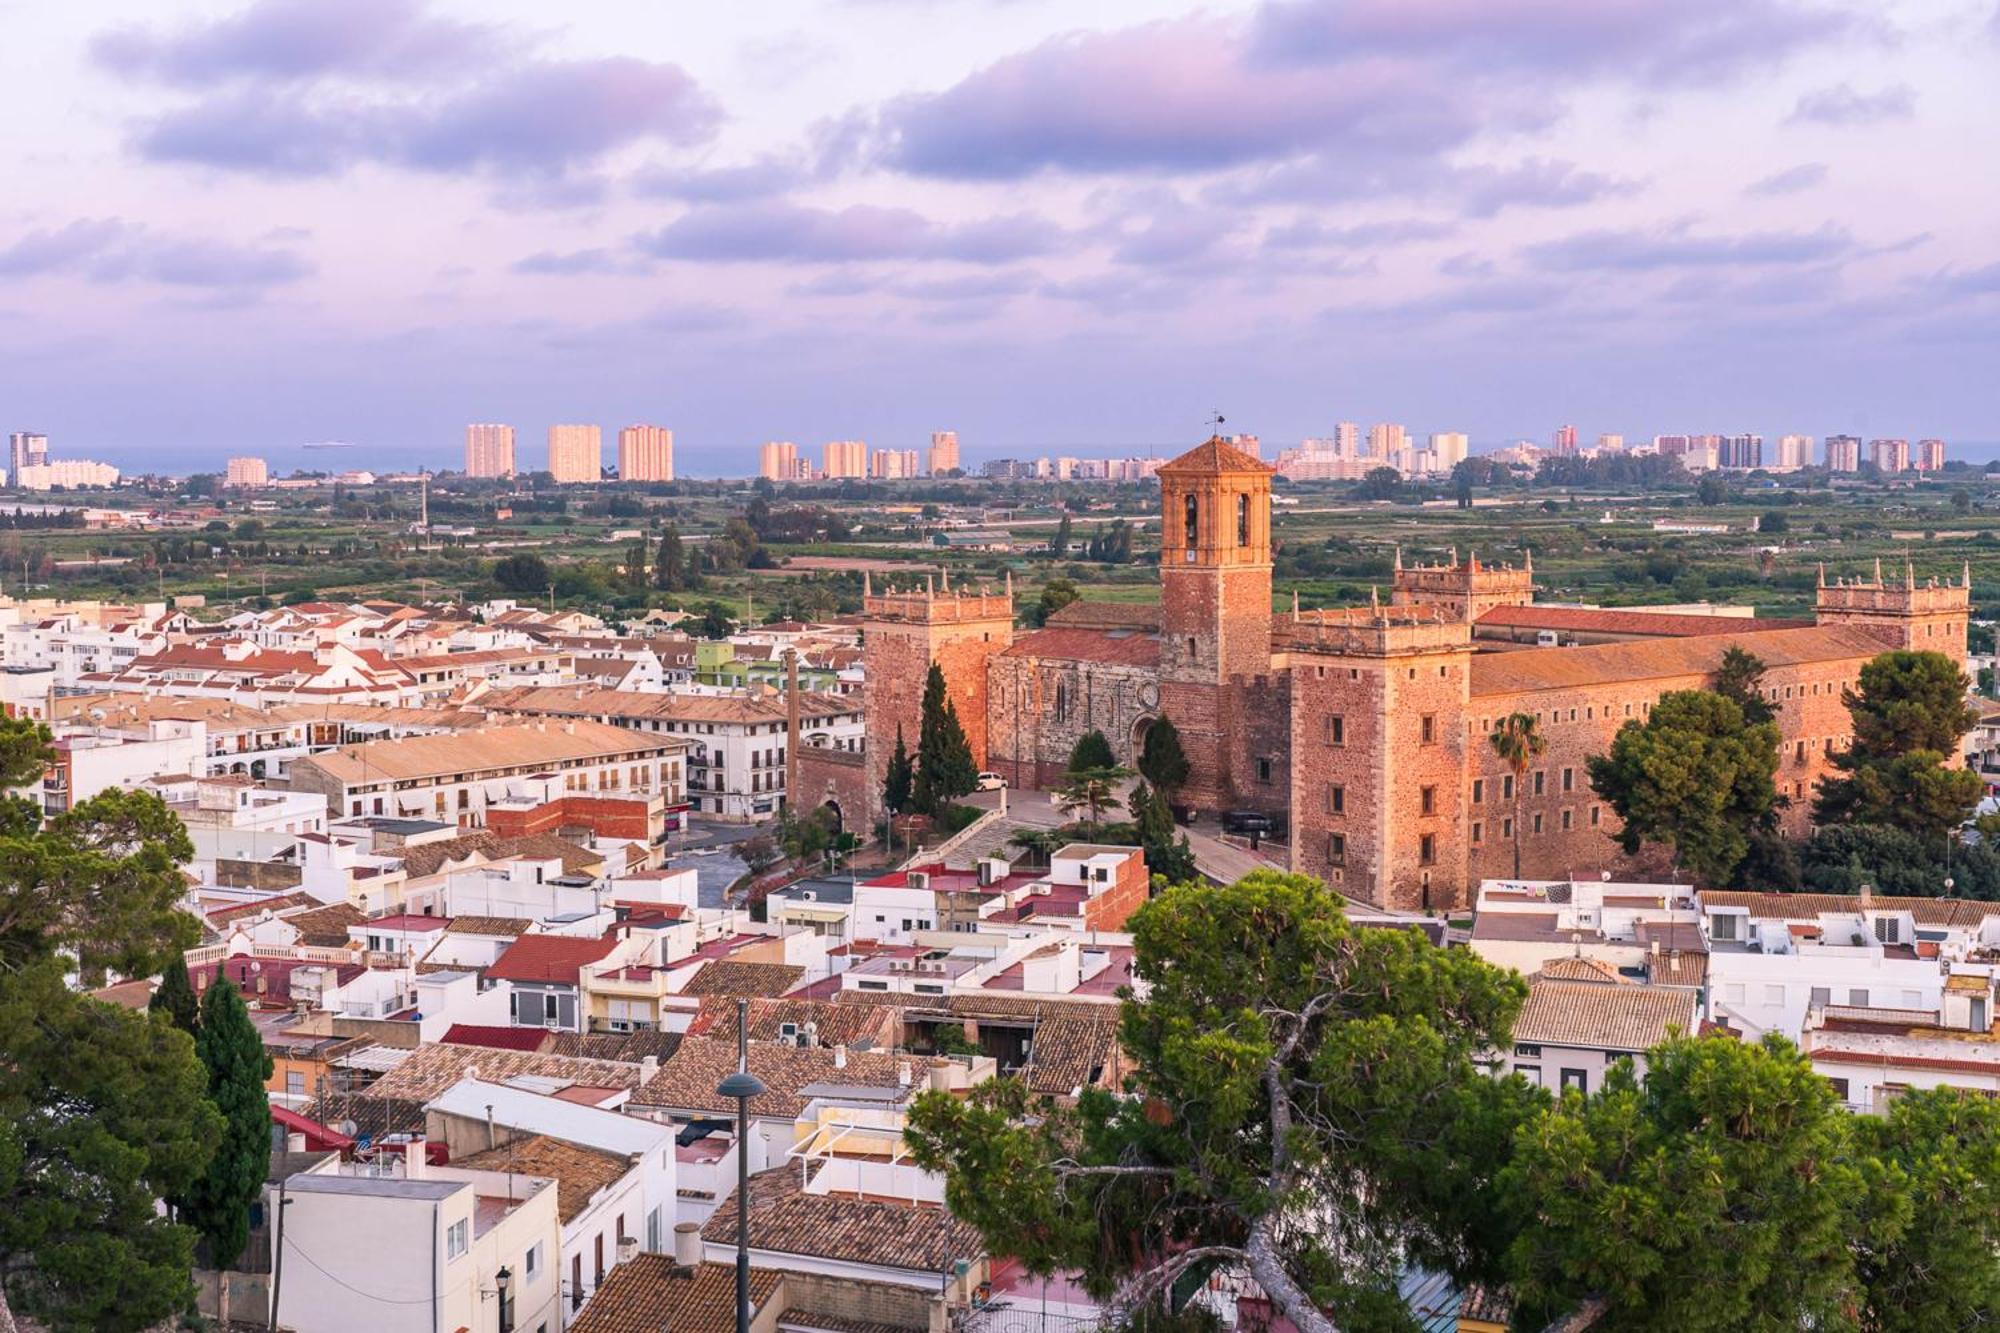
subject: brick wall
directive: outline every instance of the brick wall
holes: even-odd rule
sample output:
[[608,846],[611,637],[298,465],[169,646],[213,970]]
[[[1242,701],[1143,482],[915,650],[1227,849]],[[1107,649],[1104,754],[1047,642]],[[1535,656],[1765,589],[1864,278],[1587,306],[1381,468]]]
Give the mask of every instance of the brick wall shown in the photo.
[[871,794],[866,761],[862,754],[822,747],[804,746],[797,751],[800,787],[794,795],[804,813],[830,802],[839,807],[847,831],[867,832],[871,811],[879,796]]
[[649,842],[663,831],[664,808],[658,800],[569,795],[528,810],[488,809],[486,827],[502,838],[526,837],[569,829],[583,829],[598,837]]
[[923,690],[933,661],[943,671],[948,695],[979,766],[986,766],[988,717],[987,666],[989,659],[1012,643],[1012,600],[998,595],[960,594],[926,595],[913,593],[869,598],[865,600],[863,709],[865,714],[866,826],[879,815],[880,794],[900,724],[908,750],[914,755],[921,728]]
[[1096,931],[1122,931],[1131,914],[1146,902],[1150,894],[1150,871],[1142,855],[1134,855],[1120,865],[1116,879],[1107,889],[1086,901],[1083,916],[1086,928]]

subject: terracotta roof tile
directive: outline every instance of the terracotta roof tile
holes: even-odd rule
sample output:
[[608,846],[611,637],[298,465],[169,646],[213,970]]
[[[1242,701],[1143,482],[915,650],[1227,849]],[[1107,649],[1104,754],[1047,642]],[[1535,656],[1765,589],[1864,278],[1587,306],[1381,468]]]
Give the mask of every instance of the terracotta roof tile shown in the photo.
[[[857,1049],[869,1045],[894,1045],[899,1018],[883,1009],[871,1006],[841,1005],[830,1001],[793,998],[753,999],[749,1011],[749,1034],[752,1041],[778,1041],[785,1023],[802,1031],[807,1023],[816,1024],[817,1042],[825,1047],[843,1043]],[[736,1028],[736,1006],[733,999],[707,996],[689,1027],[689,1035],[733,1039]]]
[[[677,1333],[733,1333],[736,1323],[735,1265],[704,1261],[691,1275],[677,1275],[670,1256],[642,1253],[611,1270],[569,1327],[569,1333],[660,1333],[665,1328]],[[749,1279],[753,1312],[768,1302],[782,1275],[769,1269],[753,1269]]]
[[340,948],[351,944],[348,927],[365,923],[369,919],[367,913],[353,904],[342,902],[286,916],[285,920],[300,932],[300,943],[310,946]]
[[493,1171],[553,1179],[557,1182],[557,1202],[561,1223],[567,1225],[588,1208],[596,1195],[621,1180],[634,1166],[623,1157],[540,1134],[514,1141],[455,1160],[452,1165],[468,1169]]
[[1212,475],[1219,473],[1274,473],[1275,469],[1218,436],[1211,436],[1208,440],[1161,466],[1157,471],[1162,474]]
[[1141,667],[1156,667],[1160,659],[1160,641],[1155,632],[1059,627],[1039,630],[1016,639],[1001,657],[1090,662]]
[[1600,960],[1580,957],[1554,959],[1544,964],[1537,976],[1549,980],[1617,984],[1630,984],[1630,979],[1625,977],[1613,966]]
[[1537,977],[1529,982],[1529,997],[1514,1027],[1515,1042],[1619,1051],[1644,1051],[1666,1039],[1673,1029],[1691,1035],[1697,1027],[1696,994],[1687,988],[1634,985],[1614,986],[1592,981],[1561,981]]
[[792,965],[719,959],[706,962],[679,993],[687,996],[742,998],[774,998],[791,989],[804,974],[804,967]]
[[1875,632],[1858,626],[1821,626],[1813,628],[1627,642],[1477,654],[1472,658],[1470,691],[1473,696],[1505,695],[1544,689],[1597,687],[1627,681],[1711,676],[1730,647],[1742,647],[1774,668],[1816,662],[1870,660],[1888,650],[1889,644]]
[[[957,1259],[975,1259],[986,1252],[978,1230],[942,1209],[856,1196],[807,1193],[800,1169],[789,1164],[750,1176],[748,1189],[753,1248],[786,1254],[865,1263],[935,1274],[944,1272]],[[703,1238],[710,1241],[733,1240],[739,1198],[733,1195],[704,1223]]]
[[1804,619],[1741,617],[1650,611],[1643,608],[1586,608],[1530,604],[1492,607],[1478,616],[1476,625],[1641,635],[1656,637],[1696,637],[1708,635],[1735,635],[1764,631],[1814,628],[1815,622]]
[[516,938],[487,969],[487,979],[576,984],[581,967],[602,960],[617,947],[617,940],[609,938],[584,938],[539,934],[526,934]]
[[1118,1025],[1114,1018],[1100,1021],[1085,1018],[1059,1017],[1044,1022],[1035,1030],[1030,1060],[1023,1073],[1034,1091],[1057,1096],[1072,1096],[1082,1088],[1111,1086],[1118,1063],[1119,1049]]
[[[1703,908],[1744,907],[1753,917],[1788,920],[1810,920],[1823,913],[1858,916],[1865,910],[1858,895],[1704,890],[1699,895]],[[1917,924],[1933,926],[1975,927],[1989,916],[2000,915],[2000,902],[1908,896],[1873,895],[1869,910],[1910,913]]]
[[635,1064],[647,1057],[664,1060],[677,1050],[682,1039],[681,1034],[656,1029],[623,1033],[582,1033],[560,1032],[552,1034],[552,1043],[548,1049],[553,1054],[596,1061],[613,1061]]
[[438,1043],[419,1046],[406,1060],[360,1093],[363,1098],[381,1097],[431,1100],[475,1071],[482,1080],[499,1083],[522,1076],[561,1079],[593,1087],[636,1088],[640,1078],[639,1064],[574,1058],[551,1054],[503,1050],[495,1048]]
[[[937,1062],[923,1057],[848,1051],[844,1067],[836,1066],[836,1052],[826,1048],[804,1048],[778,1043],[752,1042],[748,1052],[749,1069],[765,1083],[767,1091],[750,1102],[751,1113],[766,1118],[796,1118],[810,1101],[801,1090],[818,1083],[891,1089],[900,1087],[900,1067],[908,1065],[912,1076],[912,1093],[926,1081],[928,1066]],[[699,1113],[730,1114],[736,1103],[715,1094],[718,1083],[738,1066],[735,1042],[686,1036],[672,1056],[662,1061],[656,1076],[633,1094],[634,1106],[656,1106]]]

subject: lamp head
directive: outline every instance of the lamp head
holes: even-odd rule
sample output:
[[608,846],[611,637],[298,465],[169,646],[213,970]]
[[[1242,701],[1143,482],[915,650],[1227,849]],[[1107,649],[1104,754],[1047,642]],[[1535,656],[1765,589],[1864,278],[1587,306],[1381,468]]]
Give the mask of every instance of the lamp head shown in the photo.
[[767,1091],[766,1085],[756,1076],[746,1071],[737,1071],[728,1075],[721,1081],[716,1090],[719,1096],[734,1100],[746,1100],[760,1095]]

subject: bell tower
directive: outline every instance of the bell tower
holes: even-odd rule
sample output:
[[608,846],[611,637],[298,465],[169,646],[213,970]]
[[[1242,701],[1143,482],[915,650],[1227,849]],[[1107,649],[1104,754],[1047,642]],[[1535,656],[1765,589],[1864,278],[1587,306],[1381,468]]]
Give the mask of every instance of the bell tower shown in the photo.
[[1271,672],[1272,594],[1270,487],[1273,469],[1218,437],[1214,437],[1160,468],[1162,520],[1161,708],[1182,732],[1194,770],[1187,788],[1191,803],[1214,809],[1233,798],[1228,761],[1235,710],[1249,684]]

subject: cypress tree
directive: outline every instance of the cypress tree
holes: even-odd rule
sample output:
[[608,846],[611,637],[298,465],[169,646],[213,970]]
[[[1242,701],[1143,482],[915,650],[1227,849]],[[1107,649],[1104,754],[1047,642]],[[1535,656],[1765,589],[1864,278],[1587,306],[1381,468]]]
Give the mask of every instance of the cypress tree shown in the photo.
[[1187,781],[1191,765],[1186,755],[1177,729],[1169,717],[1161,716],[1147,730],[1137,767],[1142,775],[1159,791],[1169,797]]
[[934,662],[929,669],[923,698],[914,795],[914,808],[936,819],[957,799],[972,792],[977,786],[977,770],[966,736],[948,697],[942,669]]
[[910,807],[914,792],[915,771],[913,762],[906,748],[902,727],[898,724],[896,745],[887,769],[884,793],[884,804],[891,814],[900,814]]
[[175,953],[164,967],[160,984],[149,1001],[149,1011],[165,1013],[174,1026],[193,1036],[199,1029],[199,1001],[192,988],[183,955]]
[[208,1096],[225,1122],[208,1167],[179,1205],[180,1220],[196,1229],[207,1242],[210,1262],[219,1270],[233,1266],[247,1244],[251,1206],[260,1196],[269,1166],[271,1121],[265,1084],[273,1064],[235,986],[220,976],[203,997],[195,1051],[208,1074]]

